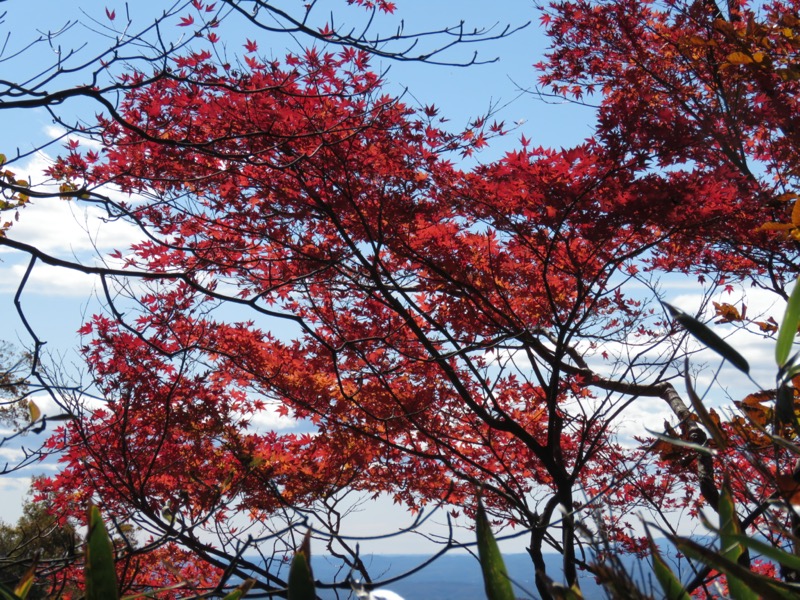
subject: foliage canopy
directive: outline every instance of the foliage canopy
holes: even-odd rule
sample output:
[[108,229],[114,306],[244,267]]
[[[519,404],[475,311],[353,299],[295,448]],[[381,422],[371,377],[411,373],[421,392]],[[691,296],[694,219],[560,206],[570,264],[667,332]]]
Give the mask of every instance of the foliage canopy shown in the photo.
[[[363,567],[356,550],[341,535],[339,513],[349,494],[389,494],[414,511],[444,503],[477,512],[476,487],[492,520],[526,530],[540,594],[552,597],[543,555],[548,547],[562,553],[567,587],[575,586],[579,567],[591,568],[575,524],[602,504],[614,509],[602,526],[609,539],[629,551],[644,552],[649,545],[629,516],[643,508],[668,527],[670,511],[727,510],[720,482],[736,472],[730,488],[747,526],[761,526],[777,545],[788,536],[765,517],[765,503],[784,493],[794,457],[764,442],[763,429],[774,421],[768,401],[779,398],[778,432],[793,438],[794,392],[787,386],[741,399],[745,414],[728,419],[701,408],[691,388],[684,331],[661,304],[660,277],[678,273],[702,282],[703,306],[733,283],[746,281],[784,297],[797,272],[798,214],[797,60],[800,20],[791,1],[764,6],[635,0],[567,1],[541,9],[551,48],[541,63],[541,83],[559,98],[598,102],[596,134],[578,146],[555,150],[523,141],[499,160],[468,169],[457,163],[506,131],[504,124],[480,117],[463,131],[449,131],[433,106],[417,109],[385,92],[369,61],[382,47],[328,28],[312,34],[323,43],[279,60],[265,55],[248,39],[238,61],[223,60],[212,19],[197,31],[203,42],[116,73],[112,88],[84,90],[106,109],[85,132],[102,145],[98,152],[73,139],[47,172],[65,199],[100,208],[141,231],[141,242],[115,251],[97,265],[69,263],[7,235],[0,245],[26,252],[36,261],[100,275],[108,309],[83,326],[83,354],[101,405],[60,398],[71,419],[48,440],[45,448],[61,457],[62,471],[36,483],[63,519],[80,519],[91,498],[99,498],[115,523],[134,523],[152,536],[121,567],[120,583],[134,590],[167,585],[179,569],[160,569],[167,544],[178,544],[199,590],[213,589],[224,576],[257,574],[259,588],[280,589],[285,582],[265,565],[242,556],[270,538],[276,551],[295,546],[276,522],[305,518],[356,571]],[[614,435],[627,410],[643,398],[660,398],[674,417],[661,439],[630,448]],[[719,321],[771,335],[776,321],[750,318],[732,304],[714,303]],[[178,26],[191,27],[214,7],[193,1]],[[297,429],[264,428],[265,414],[293,420]],[[355,2],[369,9],[394,12],[394,5]],[[11,195],[24,192],[12,179],[1,183]],[[684,396],[675,386],[685,378],[690,387]]]

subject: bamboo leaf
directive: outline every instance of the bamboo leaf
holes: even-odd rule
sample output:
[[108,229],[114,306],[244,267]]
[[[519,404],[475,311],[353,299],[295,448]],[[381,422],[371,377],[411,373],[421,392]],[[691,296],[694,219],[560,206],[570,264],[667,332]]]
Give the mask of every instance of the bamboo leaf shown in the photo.
[[[675,536],[667,532],[666,537],[675,545],[677,549],[688,557],[701,562],[725,574],[728,580],[732,600],[756,600],[763,598],[773,600],[796,600],[800,591],[798,587],[754,573],[745,567],[729,560],[720,554],[689,539]],[[747,596],[734,596],[730,584],[732,579],[739,579],[747,591]]]
[[800,324],[800,278],[798,278],[791,293],[779,330],[777,338],[775,353],[777,365],[783,368],[789,356]]
[[719,504],[719,514],[720,526],[719,530],[722,555],[726,558],[732,561],[737,561],[743,552],[743,548],[739,543],[735,541],[735,537],[741,533],[735,509],[735,505],[729,489],[728,481],[725,481],[722,487]]
[[[735,539],[741,532],[735,506],[728,481],[723,482],[719,503],[720,536],[721,556],[735,564],[744,552],[743,546]],[[742,579],[731,574],[727,578],[731,597],[735,600],[758,600],[758,598]]]
[[708,411],[703,404],[701,399],[694,390],[689,373],[689,364],[688,357],[685,358],[685,381],[688,394],[691,402],[701,422],[710,434],[720,450],[725,450],[727,447],[727,438],[714,421]]
[[11,589],[4,585],[5,584],[0,583],[0,600],[23,600],[14,593]]
[[86,561],[85,576],[86,600],[113,600],[119,597],[118,592],[116,573],[114,562],[114,553],[112,544],[98,508],[92,504],[89,509],[89,519],[86,549]]
[[663,559],[650,533],[648,528],[646,533],[650,547],[654,573],[664,593],[665,600],[692,600],[683,585]]
[[239,586],[233,590],[222,599],[225,600],[239,600],[246,595],[247,592],[253,587],[255,583],[255,579],[247,579]]
[[712,349],[738,369],[746,374],[749,374],[749,364],[741,355],[726,342],[704,324],[688,314],[677,308],[667,303],[663,303],[671,315],[673,319],[677,321],[693,336],[709,348]]
[[288,600],[316,600],[316,595],[315,584],[312,570],[310,564],[310,531],[306,533],[299,548],[296,552],[291,563],[288,581]]
[[794,408],[794,388],[787,383],[783,383],[777,390],[775,402],[775,415],[779,424],[792,424],[798,431],[796,414]]
[[15,587],[14,592],[19,598],[24,600],[27,597],[34,582],[36,569],[38,562],[37,558],[31,565]]
[[477,543],[481,568],[483,573],[485,588],[488,600],[514,600],[514,594],[508,572],[491,529],[485,510],[481,501],[479,500],[478,509],[476,517],[476,527]]
[[741,534],[739,534],[733,537],[738,542],[764,557],[770,560],[793,570],[800,571],[800,556],[795,555],[785,551],[782,549],[754,538]]
[[657,439],[676,446],[689,449],[711,456],[716,455],[716,451],[706,446],[701,445],[665,435],[645,428],[645,430],[649,434]]

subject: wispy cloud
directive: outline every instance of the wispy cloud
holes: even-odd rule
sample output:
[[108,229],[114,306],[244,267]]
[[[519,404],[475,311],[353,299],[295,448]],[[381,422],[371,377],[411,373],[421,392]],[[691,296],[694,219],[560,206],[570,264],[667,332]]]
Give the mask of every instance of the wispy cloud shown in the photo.
[[73,141],[79,142],[82,147],[96,150],[102,148],[102,144],[97,140],[71,133],[67,131],[64,127],[53,124],[44,126],[44,132],[46,136],[54,140],[63,138],[64,142]]
[[[33,294],[64,297],[88,297],[98,286],[99,278],[68,269],[53,267],[39,263],[32,272],[26,284],[25,291]],[[27,268],[27,264],[0,265],[0,292],[7,293],[14,293],[18,289]]]
[[0,496],[3,500],[3,509],[2,520],[7,523],[12,523],[19,519],[22,513],[22,505],[31,483],[31,477],[22,477],[4,476],[0,478]]

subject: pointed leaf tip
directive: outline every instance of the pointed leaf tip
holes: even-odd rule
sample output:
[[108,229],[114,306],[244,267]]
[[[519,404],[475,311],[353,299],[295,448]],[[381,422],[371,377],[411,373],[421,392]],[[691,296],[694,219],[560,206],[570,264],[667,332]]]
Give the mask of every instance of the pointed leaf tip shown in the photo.
[[784,367],[788,361],[800,323],[800,277],[798,277],[788,301],[784,315],[779,330],[775,350],[776,362],[779,367]]
[[482,502],[479,500],[476,518],[476,532],[479,557],[484,578],[485,589],[488,600],[514,600],[515,598],[507,569],[493,534]]
[[288,600],[316,600],[316,596],[315,583],[310,563],[310,537],[311,533],[309,530],[305,535],[301,544],[294,556],[290,568],[288,582]]
[[239,600],[246,595],[246,593],[254,587],[255,583],[254,579],[251,578],[246,580],[236,588],[226,595],[222,600]]
[[35,423],[37,421],[41,418],[41,411],[35,403],[35,402],[29,399],[28,404],[29,414],[31,423]]
[[713,350],[738,369],[746,374],[749,374],[749,365],[745,358],[714,332],[703,323],[679,309],[665,302],[663,304],[674,320],[678,321],[691,335]]
[[85,576],[86,600],[113,600],[119,597],[115,567],[113,547],[99,510],[97,506],[91,505],[89,509],[89,518],[86,549],[86,561]]
[[653,571],[664,593],[665,600],[690,600],[690,596],[686,591],[683,585],[662,557],[648,527],[646,533],[651,553],[651,557],[653,565]]

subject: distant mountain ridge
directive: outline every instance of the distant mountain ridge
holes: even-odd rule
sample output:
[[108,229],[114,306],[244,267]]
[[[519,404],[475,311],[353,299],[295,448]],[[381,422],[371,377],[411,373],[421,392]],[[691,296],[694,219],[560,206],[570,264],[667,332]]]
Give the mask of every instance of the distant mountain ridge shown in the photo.
[[[399,581],[386,584],[379,583],[377,587],[388,589],[400,595],[406,600],[486,600],[480,566],[476,559],[468,554],[447,554],[419,571]],[[363,558],[374,581],[382,582],[392,579],[417,567],[430,557],[423,555],[373,555]],[[534,579],[534,572],[530,557],[526,554],[509,554],[504,557],[510,576],[514,582],[516,595],[519,599],[538,600]],[[343,581],[346,575],[339,560],[325,556],[316,556],[311,560],[315,578],[321,582]],[[607,597],[590,573],[582,573],[581,586],[584,596],[588,600],[601,599]],[[623,562],[637,581],[648,576],[650,563],[634,557],[623,557]],[[319,595],[326,600],[344,600],[350,597],[347,590],[318,589]],[[545,555],[548,570],[557,581],[556,574],[561,572],[561,556],[557,554]]]

